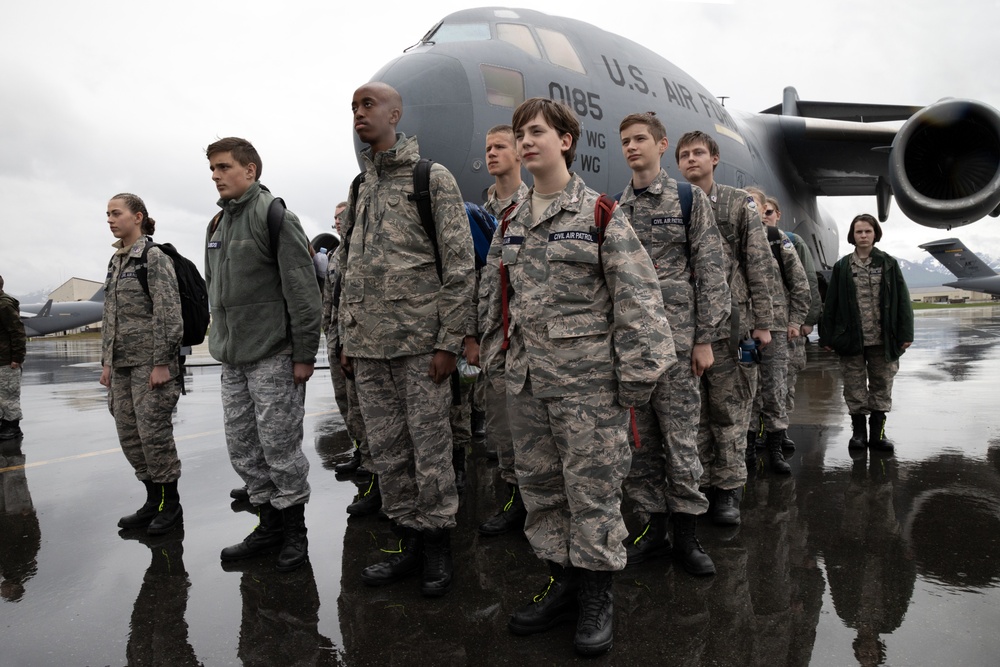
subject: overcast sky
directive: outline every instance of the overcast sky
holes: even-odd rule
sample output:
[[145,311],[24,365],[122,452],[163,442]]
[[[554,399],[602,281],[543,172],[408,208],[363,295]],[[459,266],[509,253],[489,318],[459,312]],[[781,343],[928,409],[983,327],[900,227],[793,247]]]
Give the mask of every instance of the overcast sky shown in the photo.
[[[113,241],[104,216],[108,197],[123,190],[141,195],[157,224],[157,240],[172,243],[201,265],[205,224],[218,209],[203,150],[215,138],[233,135],[249,138],[262,154],[263,181],[298,213],[310,238],[331,226],[334,204],[343,199],[357,169],[349,105],[352,91],[449,13],[481,4],[468,1],[384,1],[372,3],[226,1],[154,3],[59,0],[6,3],[0,30],[0,199],[3,203],[0,267],[8,291],[18,294],[54,288],[72,276],[102,281]],[[653,49],[691,74],[731,108],[755,112],[780,102],[784,86],[795,85],[803,99],[868,103],[929,104],[945,96],[975,98],[1000,108],[999,0],[833,1],[784,0],[644,3],[645,11],[629,5],[621,18],[610,13],[606,2],[535,0],[532,9],[589,21]],[[893,210],[881,247],[902,258],[923,259],[917,245],[950,233],[914,225]],[[1000,256],[1000,221],[991,218],[953,231],[974,249]],[[844,230],[855,212],[876,209],[873,199],[822,200]]]

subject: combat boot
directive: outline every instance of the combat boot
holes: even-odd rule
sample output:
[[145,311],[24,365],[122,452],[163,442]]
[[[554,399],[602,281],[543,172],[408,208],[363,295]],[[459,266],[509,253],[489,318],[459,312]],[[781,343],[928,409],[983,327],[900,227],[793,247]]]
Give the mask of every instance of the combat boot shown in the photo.
[[794,451],[796,447],[795,442],[788,437],[787,431],[782,431],[783,435],[781,445],[783,450]]
[[304,519],[304,504],[296,504],[281,510],[282,526],[282,547],[277,559],[276,568],[278,572],[289,572],[298,568],[305,562],[308,556],[308,547],[307,530]]
[[23,436],[23,433],[19,426],[19,420],[2,420],[2,425],[0,425],[0,440],[6,440],[19,438]]
[[745,453],[745,461],[748,471],[754,467],[755,467],[757,459],[756,448],[756,432],[748,429],[747,434],[747,445]]
[[229,494],[231,498],[239,502],[249,502],[250,498],[248,487],[244,485],[245,486],[232,489]]
[[562,566],[549,561],[550,576],[544,589],[533,597],[529,603],[516,609],[508,621],[508,627],[512,633],[523,636],[544,632],[561,623],[576,619],[578,615],[578,598],[580,570],[571,566]]
[[683,568],[690,574],[701,576],[714,575],[716,571],[714,564],[697,540],[696,533],[697,515],[682,513],[673,513],[674,529],[674,553],[681,562]]
[[478,531],[482,536],[498,536],[513,530],[523,530],[527,514],[518,485],[508,484],[510,495],[508,500],[499,512],[479,526]]
[[160,491],[160,501],[157,508],[157,512],[147,528],[147,534],[152,535],[161,535],[170,531],[181,522],[183,513],[179,500],[179,496],[177,488],[177,480],[161,485],[154,485]]
[[625,541],[627,560],[626,567],[631,567],[639,564],[649,559],[670,554],[672,546],[667,525],[669,513],[654,512],[650,514],[649,520],[637,534],[628,536]]
[[473,436],[479,438],[484,438],[486,435],[485,418],[485,413],[484,411],[473,408],[471,415],[471,431]]
[[886,413],[879,411],[871,411],[869,426],[870,424],[869,448],[875,451],[890,453],[894,452],[894,444],[886,437],[885,433]]
[[423,547],[422,536],[420,532],[414,529],[397,526],[393,524],[393,531],[399,538],[397,550],[382,550],[390,554],[385,561],[368,566],[362,571],[361,576],[364,583],[370,586],[380,586],[393,583],[417,572],[421,565]]
[[613,647],[613,573],[609,571],[598,571],[580,570],[580,588],[578,596],[580,610],[574,640],[574,645],[578,654],[590,656],[604,654]]
[[450,546],[450,531],[445,529],[423,531],[424,547],[423,552],[423,573],[421,585],[421,592],[424,597],[441,597],[449,591],[453,574],[453,564]]
[[339,463],[334,466],[334,471],[336,476],[344,476],[353,475],[358,469],[360,467],[362,458],[359,446],[356,443],[351,459],[345,462]]
[[766,438],[770,467],[773,472],[784,475],[791,474],[791,467],[785,460],[782,449],[785,431],[781,430],[768,432]]
[[231,561],[240,560],[273,550],[281,545],[283,541],[283,526],[282,513],[271,505],[269,501],[256,508],[259,519],[259,523],[249,535],[240,543],[224,548],[221,552],[220,557],[222,561]]
[[714,502],[711,508],[711,519],[713,523],[720,525],[738,526],[741,522],[740,505],[741,488],[727,489],[720,488],[715,491],[714,498]]
[[365,485],[359,488],[359,492],[352,503],[347,506],[347,512],[355,516],[365,516],[377,513],[382,507],[382,499],[379,486],[378,475],[372,472]]
[[145,503],[133,514],[122,517],[118,522],[118,526],[125,529],[142,528],[149,526],[158,511],[160,500],[160,495],[156,487],[151,480],[141,480],[146,489],[147,495]]
[[864,449],[868,444],[868,438],[864,414],[851,414],[852,428],[852,435],[849,441],[848,449]]

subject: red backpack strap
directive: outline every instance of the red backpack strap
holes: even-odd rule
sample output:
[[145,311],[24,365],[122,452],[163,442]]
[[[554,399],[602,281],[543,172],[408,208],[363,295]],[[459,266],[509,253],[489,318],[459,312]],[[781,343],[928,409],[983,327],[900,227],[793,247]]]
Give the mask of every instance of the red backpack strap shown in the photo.
[[603,259],[601,249],[603,245],[605,230],[611,219],[615,208],[617,207],[617,202],[612,198],[607,195],[602,193],[598,198],[595,207],[594,217],[598,235],[598,249],[599,263],[603,271]]
[[[503,262],[501,251],[500,270],[500,285],[502,308],[503,342],[501,349],[506,351],[509,347],[509,276],[507,268]],[[516,206],[513,202],[501,213],[500,230],[501,243],[506,232],[509,222],[509,218]]]

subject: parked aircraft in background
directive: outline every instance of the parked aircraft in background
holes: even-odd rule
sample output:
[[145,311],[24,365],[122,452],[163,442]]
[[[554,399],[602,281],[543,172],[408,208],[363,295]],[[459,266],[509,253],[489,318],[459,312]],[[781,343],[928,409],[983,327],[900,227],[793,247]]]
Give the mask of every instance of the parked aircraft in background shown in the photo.
[[947,286],[996,295],[1000,295],[1000,276],[979,257],[969,249],[957,238],[949,238],[923,244],[919,246],[930,254],[958,278],[956,282],[944,283]]
[[20,316],[27,336],[39,336],[78,328],[101,321],[104,307],[104,291],[101,287],[89,301],[54,302],[51,298],[43,304],[20,305]]
[[[803,236],[812,250],[818,269],[830,269],[838,257],[838,233],[834,222],[817,207],[817,196],[875,195],[879,218],[885,221],[893,195],[905,215],[923,225],[950,229],[996,213],[1000,200],[1000,112],[977,101],[949,99],[927,107],[801,101],[794,88],[786,88],[781,104],[757,114],[731,112],[689,75],[651,50],[584,22],[525,9],[483,8],[454,12],[432,27],[421,40],[372,76],[395,87],[402,95],[405,110],[398,130],[418,136],[422,155],[443,163],[455,176],[467,200],[482,201],[492,180],[484,164],[485,133],[492,126],[510,122],[513,110],[525,99],[539,95],[567,103],[584,125],[573,169],[597,190],[621,192],[631,175],[620,151],[618,122],[629,113],[654,110],[666,126],[671,147],[662,162],[672,177],[679,177],[671,148],[684,132],[700,129],[716,138],[722,150],[715,180],[737,186],[757,185],[782,202],[782,227]],[[905,121],[901,128],[873,121]]]

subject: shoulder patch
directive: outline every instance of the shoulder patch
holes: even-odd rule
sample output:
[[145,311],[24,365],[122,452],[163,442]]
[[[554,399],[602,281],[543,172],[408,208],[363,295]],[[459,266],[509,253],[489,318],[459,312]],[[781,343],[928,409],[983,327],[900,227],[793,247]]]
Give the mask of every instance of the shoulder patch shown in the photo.
[[791,241],[791,240],[786,237],[784,237],[782,241],[782,246],[786,249],[793,249],[793,245]]
[[755,200],[752,195],[747,195],[747,205],[750,209],[755,210],[757,209]]

